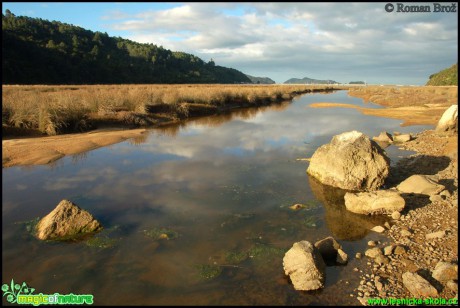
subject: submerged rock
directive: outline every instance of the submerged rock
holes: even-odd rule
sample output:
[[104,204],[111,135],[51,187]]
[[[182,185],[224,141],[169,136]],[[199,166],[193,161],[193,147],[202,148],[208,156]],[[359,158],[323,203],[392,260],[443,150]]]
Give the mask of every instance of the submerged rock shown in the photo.
[[323,260],[331,262],[331,261],[335,262],[337,260],[338,254],[338,250],[342,248],[341,245],[332,237],[330,236],[326,238],[318,241],[313,245],[318,249],[323,259]]
[[429,176],[425,175],[412,175],[397,186],[398,190],[405,193],[415,193],[428,195],[432,195],[437,194],[444,190],[446,186],[439,184],[435,181]]
[[452,131],[457,132],[458,130],[458,105],[452,105],[444,112],[438,123],[436,127],[436,131],[439,132]]
[[383,131],[385,132],[381,132],[379,136],[371,138],[374,140],[378,142],[387,143],[391,143],[393,142],[393,138],[392,135],[387,132]]
[[405,201],[400,195],[397,191],[387,190],[378,190],[380,191],[370,192],[353,193],[347,192],[344,197],[346,207],[349,211],[360,214],[383,214],[381,213],[390,214],[395,211],[399,212],[403,210],[405,206]]
[[351,131],[333,137],[331,143],[323,145],[316,150],[311,159],[307,172],[321,182],[325,184],[344,189],[360,191],[367,190],[377,190],[384,182],[389,173],[389,159],[377,143],[371,140],[361,132],[355,131]]
[[409,134],[400,134],[398,135],[394,135],[393,137],[393,141],[396,143],[402,143],[407,142],[411,140],[412,140],[412,136]]
[[93,217],[90,213],[80,208],[75,204],[68,200],[62,200],[56,207],[56,208],[40,220],[36,226],[36,237],[42,240],[58,240],[69,239],[81,236],[85,234],[102,230],[102,225],[96,220]]
[[324,287],[325,275],[325,264],[318,250],[308,241],[295,242],[292,247],[285,255],[283,259],[283,266],[286,275],[289,275],[295,289],[304,291],[315,290]]

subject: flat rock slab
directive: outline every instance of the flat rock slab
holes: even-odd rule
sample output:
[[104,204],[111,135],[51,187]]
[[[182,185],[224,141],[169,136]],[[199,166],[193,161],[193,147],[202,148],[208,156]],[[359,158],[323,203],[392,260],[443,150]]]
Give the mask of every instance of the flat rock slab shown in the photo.
[[406,272],[402,276],[404,286],[408,289],[413,296],[419,298],[433,297],[437,297],[438,293],[436,289],[426,280],[422,277],[416,273]]
[[378,190],[380,191],[367,192],[353,193],[347,192],[344,197],[346,209],[352,212],[359,214],[390,214],[395,211],[399,212],[403,210],[405,206],[405,201],[400,195],[397,191],[389,190]]
[[430,177],[425,175],[412,175],[397,186],[397,188],[400,192],[409,193],[413,193],[429,195],[434,195],[439,193],[445,189],[445,186],[439,184]]

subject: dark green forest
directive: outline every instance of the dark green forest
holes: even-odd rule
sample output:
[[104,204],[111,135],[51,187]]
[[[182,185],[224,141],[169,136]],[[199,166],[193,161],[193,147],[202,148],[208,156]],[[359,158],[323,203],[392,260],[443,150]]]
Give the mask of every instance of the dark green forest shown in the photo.
[[76,26],[56,21],[50,21],[22,16],[16,16],[7,9],[2,17],[2,84],[104,84],[175,83],[252,83],[246,75],[235,69],[218,66],[211,59],[208,63],[191,54],[169,50],[153,44],[143,44],[119,37],[110,37],[107,33],[95,32]]

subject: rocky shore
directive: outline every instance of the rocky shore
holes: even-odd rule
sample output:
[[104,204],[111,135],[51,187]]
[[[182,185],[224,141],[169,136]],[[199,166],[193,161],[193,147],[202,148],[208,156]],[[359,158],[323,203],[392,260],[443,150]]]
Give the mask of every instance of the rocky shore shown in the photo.
[[[417,151],[417,153],[399,161],[393,171],[391,180],[397,182],[413,174],[430,174],[446,187],[446,191],[439,195],[429,198],[414,194],[408,196],[406,206],[400,217],[395,217],[384,229],[383,234],[388,236],[388,240],[380,242],[369,242],[369,248],[385,257],[385,259],[365,256],[366,252],[362,252],[365,268],[354,270],[360,272],[361,279],[360,284],[350,296],[355,297],[362,305],[368,305],[368,298],[391,298],[395,299],[425,297],[414,295],[420,292],[434,298],[440,298],[449,299],[458,297],[457,269],[458,263],[458,166],[457,133],[441,133],[429,130],[415,135],[413,140],[400,145],[403,149]],[[415,282],[403,274],[408,273],[415,273],[427,281],[435,290],[428,292],[423,284]],[[450,271],[454,273],[455,279],[449,278],[449,273],[434,274],[440,267],[445,265],[450,266]]]

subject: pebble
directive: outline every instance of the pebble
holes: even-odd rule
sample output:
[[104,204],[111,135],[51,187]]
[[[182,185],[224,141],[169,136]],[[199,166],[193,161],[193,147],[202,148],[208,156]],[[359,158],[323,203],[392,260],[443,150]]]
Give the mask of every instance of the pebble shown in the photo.
[[402,235],[400,236],[407,237],[412,235],[412,233],[410,231],[403,229],[400,234]]
[[446,231],[437,231],[439,232],[435,232],[427,234],[426,234],[425,238],[427,239],[431,239],[442,238],[446,235],[445,232]]
[[387,246],[384,249],[384,255],[386,255],[387,256],[392,254],[393,250],[394,247],[391,245]]
[[377,246],[377,243],[374,241],[368,241],[368,244],[367,245],[371,247],[373,247]]
[[396,211],[394,211],[391,215],[392,219],[396,220],[400,219],[401,216],[400,212]]
[[362,257],[362,255],[359,251],[358,254],[357,252],[355,256],[356,258],[357,259],[361,259]]
[[381,226],[376,226],[371,229],[371,230],[378,233],[381,233],[385,231],[385,228]]

